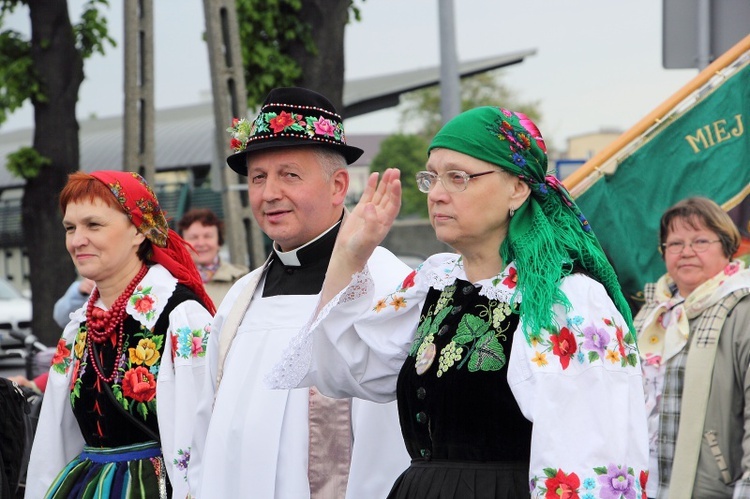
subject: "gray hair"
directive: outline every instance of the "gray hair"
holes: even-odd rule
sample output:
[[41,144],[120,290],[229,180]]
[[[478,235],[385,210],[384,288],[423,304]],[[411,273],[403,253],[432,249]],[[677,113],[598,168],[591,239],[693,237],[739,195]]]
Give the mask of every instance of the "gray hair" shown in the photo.
[[346,169],[347,165],[346,160],[342,154],[326,147],[313,147],[312,149],[319,164],[322,168],[327,180],[330,180],[334,173],[342,169]]

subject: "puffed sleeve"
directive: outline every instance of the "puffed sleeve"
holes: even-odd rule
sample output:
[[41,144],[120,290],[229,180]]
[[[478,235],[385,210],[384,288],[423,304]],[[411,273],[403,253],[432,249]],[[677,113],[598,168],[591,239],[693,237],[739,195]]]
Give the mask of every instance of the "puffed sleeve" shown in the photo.
[[561,289],[572,305],[567,311],[563,305],[554,306],[558,331],[543,331],[527,340],[520,325],[514,336],[508,376],[509,383],[524,415],[533,422],[530,470],[531,498],[547,497],[568,491],[582,498],[605,497],[640,497],[646,483],[648,464],[648,440],[640,364],[633,336],[601,284],[580,273],[564,278]]
[[188,492],[187,471],[196,416],[196,404],[200,398],[204,380],[207,343],[209,339],[212,317],[204,307],[194,300],[188,300],[175,307],[170,314],[165,354],[161,364],[157,387],[157,410],[163,455],[168,474],[173,487],[173,497],[185,498]]
[[84,441],[70,404],[70,380],[80,364],[74,354],[78,322],[71,322],[65,329],[61,338],[58,342],[57,348],[50,370],[34,440],[27,474],[26,497],[43,497],[59,472],[75,457],[83,451]]
[[412,271],[392,254],[383,248],[377,248],[363,271],[354,275],[350,284],[321,309],[318,315],[293,340],[282,361],[268,378],[273,388],[290,388],[315,385],[323,394],[333,397],[355,397],[378,402],[394,401],[397,376],[413,340],[421,309],[428,286],[421,277],[423,271]]

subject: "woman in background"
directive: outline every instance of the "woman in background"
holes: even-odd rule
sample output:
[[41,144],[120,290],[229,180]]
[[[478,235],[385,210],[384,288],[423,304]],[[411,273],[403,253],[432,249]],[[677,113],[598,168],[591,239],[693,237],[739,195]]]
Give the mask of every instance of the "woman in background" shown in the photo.
[[665,211],[660,222],[660,248],[667,272],[655,283],[646,284],[645,303],[635,319],[643,368],[648,417],[651,479],[648,488],[648,497],[660,499],[669,497],[722,498],[750,498],[750,343],[750,272],[743,261],[731,259],[740,245],[740,234],[732,219],[712,200],[702,197],[692,197],[679,202]]
[[192,247],[191,255],[199,271],[206,290],[215,304],[219,305],[235,281],[250,271],[247,267],[224,261],[220,258],[219,251],[224,242],[224,228],[223,223],[214,212],[206,208],[197,208],[187,211],[177,224],[178,232]]

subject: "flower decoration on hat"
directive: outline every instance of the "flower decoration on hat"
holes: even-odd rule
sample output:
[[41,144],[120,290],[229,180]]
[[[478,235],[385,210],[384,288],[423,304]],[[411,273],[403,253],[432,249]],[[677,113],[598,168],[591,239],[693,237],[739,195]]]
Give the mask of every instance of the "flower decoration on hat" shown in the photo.
[[231,149],[236,152],[242,151],[246,148],[249,137],[254,134],[255,126],[249,122],[245,118],[239,119],[235,117],[232,121],[232,125],[225,130],[231,134],[230,145]]
[[290,136],[307,137],[311,139],[345,144],[346,140],[343,126],[341,122],[334,119],[327,118],[317,113],[307,115],[284,111],[278,112],[261,112],[252,124],[245,119],[233,119],[232,126],[226,129],[231,135],[230,146],[233,151],[240,152],[246,149],[249,142],[261,138]]
[[314,91],[299,87],[284,87],[271,90],[260,109],[259,113],[253,120],[235,119],[227,130],[231,135],[230,145],[233,152],[227,159],[228,166],[240,175],[247,175],[247,163],[249,155],[264,150],[291,147],[310,146],[323,147],[341,154],[348,164],[352,164],[360,158],[364,151],[356,146],[347,145],[342,118],[328,99]]

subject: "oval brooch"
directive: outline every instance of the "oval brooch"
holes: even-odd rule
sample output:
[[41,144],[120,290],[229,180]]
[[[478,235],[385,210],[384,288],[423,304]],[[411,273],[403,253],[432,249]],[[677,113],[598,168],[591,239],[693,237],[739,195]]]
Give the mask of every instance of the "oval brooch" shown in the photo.
[[415,366],[417,374],[420,375],[424,374],[430,367],[432,364],[436,355],[436,347],[434,343],[430,343],[421,353],[416,360]]

